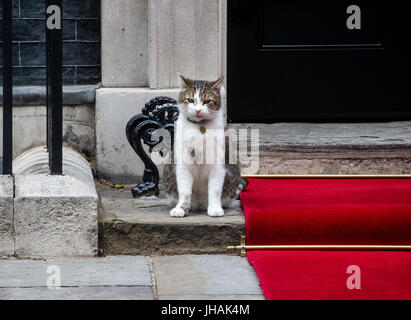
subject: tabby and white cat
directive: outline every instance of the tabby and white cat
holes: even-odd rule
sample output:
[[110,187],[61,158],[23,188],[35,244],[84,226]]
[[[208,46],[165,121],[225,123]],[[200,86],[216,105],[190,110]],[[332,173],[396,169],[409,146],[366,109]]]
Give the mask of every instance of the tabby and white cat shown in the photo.
[[[174,217],[184,217],[192,209],[200,210],[205,209],[210,217],[220,217],[224,215],[223,207],[231,207],[239,193],[247,184],[246,179],[242,178],[237,164],[228,164],[224,128],[223,97],[224,90],[222,77],[215,81],[192,80],[180,75],[181,83],[181,91],[179,95],[179,105],[180,115],[175,124],[174,153],[173,157],[174,163],[165,165],[164,174],[167,195],[174,207],[169,214]],[[213,161],[210,161],[206,152],[210,154]]]

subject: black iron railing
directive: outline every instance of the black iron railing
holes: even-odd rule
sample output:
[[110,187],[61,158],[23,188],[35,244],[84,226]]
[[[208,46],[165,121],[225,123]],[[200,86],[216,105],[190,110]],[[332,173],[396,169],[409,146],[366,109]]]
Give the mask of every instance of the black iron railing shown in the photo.
[[12,78],[12,0],[3,0],[3,157],[2,170],[3,174],[8,175],[12,174],[12,160],[13,156],[12,151],[12,112],[13,96],[12,89],[13,91]]
[[[50,174],[62,174],[62,0],[46,0],[46,24],[45,28],[46,36],[46,47],[47,73],[46,77],[47,93],[47,146],[49,153]],[[3,144],[2,173],[6,175],[12,174],[13,145],[12,111],[13,101],[13,79],[12,56],[12,0],[3,0],[3,109]]]
[[61,17],[62,13],[62,0],[46,0],[46,14],[49,19],[57,19],[60,14],[60,21],[53,20],[54,24],[52,29],[46,24],[46,52],[47,68],[46,74],[47,80],[47,146],[49,153],[49,165],[51,174],[62,174],[62,98],[62,21]]

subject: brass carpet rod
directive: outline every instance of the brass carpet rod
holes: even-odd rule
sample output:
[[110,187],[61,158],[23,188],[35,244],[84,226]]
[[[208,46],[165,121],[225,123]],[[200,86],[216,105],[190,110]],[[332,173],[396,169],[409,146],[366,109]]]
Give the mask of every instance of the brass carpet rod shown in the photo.
[[[241,245],[237,246],[228,246],[227,249],[232,251],[236,251],[239,255],[244,256],[246,255],[246,250],[368,250],[403,251],[411,251],[411,245],[245,245],[245,236],[241,236]],[[411,179],[411,175],[379,175],[373,174],[363,175],[365,174],[357,175],[348,174],[338,175],[288,175],[274,174],[272,175],[241,175],[246,178],[262,178],[285,179],[325,179],[329,178],[336,179],[381,179]]]
[[247,250],[359,250],[370,250],[393,251],[411,251],[411,245],[245,245],[245,236],[241,236],[241,245],[235,246],[228,246],[226,250],[235,251],[244,258]]

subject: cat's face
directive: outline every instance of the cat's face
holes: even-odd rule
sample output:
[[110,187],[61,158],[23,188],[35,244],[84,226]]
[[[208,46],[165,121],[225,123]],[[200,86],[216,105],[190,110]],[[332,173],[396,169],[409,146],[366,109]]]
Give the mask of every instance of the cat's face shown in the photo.
[[223,82],[223,77],[215,81],[192,80],[179,75],[181,79],[181,91],[179,97],[179,103],[181,107],[181,112],[188,118],[196,122],[212,120],[219,113],[221,106],[221,100],[220,93]]

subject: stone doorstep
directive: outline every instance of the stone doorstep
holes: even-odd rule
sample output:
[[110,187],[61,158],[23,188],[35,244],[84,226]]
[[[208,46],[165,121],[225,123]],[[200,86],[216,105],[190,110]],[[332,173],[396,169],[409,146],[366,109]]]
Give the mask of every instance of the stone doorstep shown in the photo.
[[[260,143],[258,172],[249,172],[253,174],[411,174],[411,122],[405,121],[401,122],[377,123],[286,123],[268,124],[229,124],[229,128],[236,129],[258,129]],[[248,133],[248,144],[250,137]]]
[[241,235],[245,233],[245,222],[243,213],[240,207],[233,209],[226,209],[224,218],[211,218],[204,212],[192,212],[186,217],[181,219],[169,217],[170,208],[166,199],[133,199],[129,187],[122,192],[98,184],[97,188],[100,196],[99,217],[99,249],[101,255],[161,255],[184,254],[227,254],[226,246],[239,243]]
[[367,123],[285,123],[263,124],[248,123],[228,124],[228,128],[237,129],[259,129],[260,146],[266,150],[281,148],[292,150],[338,150],[365,150],[398,149],[411,148],[411,121],[399,121],[397,122]]
[[376,152],[354,151],[343,152],[339,151],[333,153],[329,152],[317,152],[307,153],[301,152],[297,153],[277,151],[272,153],[272,155],[264,154],[260,154],[259,163],[259,174],[328,174],[332,175],[337,174],[370,174],[385,175],[390,174],[394,175],[411,174],[411,149],[405,150],[393,151],[392,150]]

